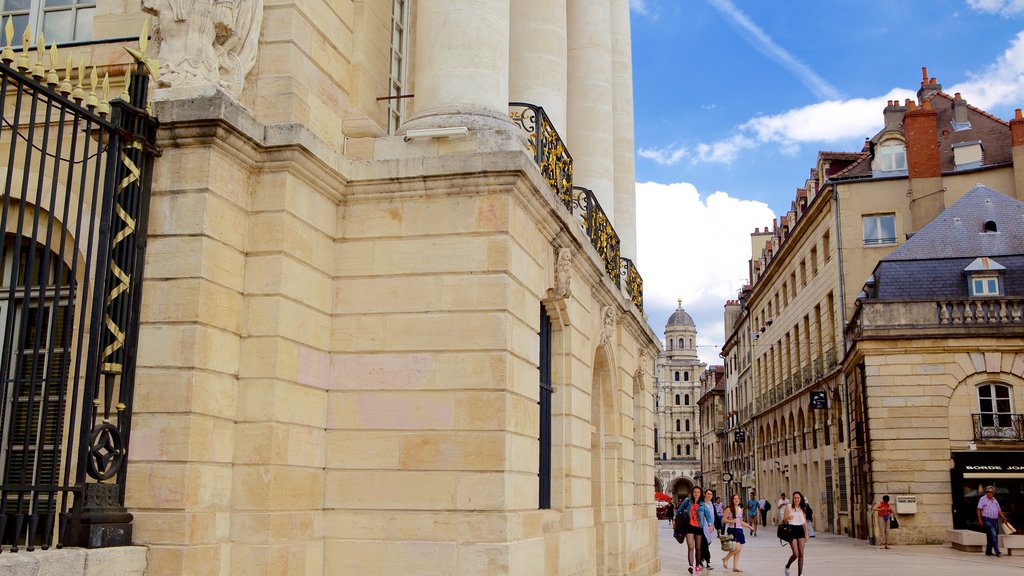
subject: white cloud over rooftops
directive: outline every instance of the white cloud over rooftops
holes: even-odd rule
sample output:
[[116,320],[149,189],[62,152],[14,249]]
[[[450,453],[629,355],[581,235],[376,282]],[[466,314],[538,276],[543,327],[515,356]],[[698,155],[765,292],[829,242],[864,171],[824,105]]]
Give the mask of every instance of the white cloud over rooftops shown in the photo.
[[[750,234],[756,227],[769,226],[775,215],[767,205],[758,201],[741,200],[719,190],[703,198],[695,186],[689,183],[664,184],[648,182],[636,184],[637,208],[637,264],[644,280],[645,309],[648,313],[651,324],[659,333],[680,299],[697,324],[700,341],[710,344],[722,342],[722,307],[725,300],[735,298],[738,289],[746,282],[748,261],[751,257]],[[711,352],[711,348],[701,348],[706,352]],[[713,244],[714,250],[706,249]]]

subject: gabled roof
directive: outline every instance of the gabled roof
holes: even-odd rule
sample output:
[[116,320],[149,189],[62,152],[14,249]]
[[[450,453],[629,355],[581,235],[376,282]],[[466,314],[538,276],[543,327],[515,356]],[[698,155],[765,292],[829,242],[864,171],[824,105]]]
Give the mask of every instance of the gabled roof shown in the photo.
[[[917,260],[946,258],[989,257],[1024,253],[1024,203],[979,184],[974,187],[881,261]],[[985,232],[985,222],[995,222],[997,232]]]

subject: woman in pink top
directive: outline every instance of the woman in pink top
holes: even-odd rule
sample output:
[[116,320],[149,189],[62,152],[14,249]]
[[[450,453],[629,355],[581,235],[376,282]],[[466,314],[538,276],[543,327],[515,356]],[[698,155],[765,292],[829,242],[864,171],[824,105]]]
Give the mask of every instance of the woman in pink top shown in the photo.
[[880,502],[876,503],[873,508],[877,515],[877,519],[879,540],[879,549],[888,549],[889,540],[890,520],[896,516],[890,505],[890,496],[884,495]]

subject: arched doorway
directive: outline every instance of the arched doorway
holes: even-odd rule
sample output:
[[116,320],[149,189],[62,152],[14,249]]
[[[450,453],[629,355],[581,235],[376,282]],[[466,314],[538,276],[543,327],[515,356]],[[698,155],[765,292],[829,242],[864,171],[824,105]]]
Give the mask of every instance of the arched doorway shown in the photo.
[[654,482],[655,490],[658,492],[664,492],[664,485],[661,479],[656,476],[654,478]]
[[681,500],[689,496],[694,486],[696,485],[695,481],[687,477],[679,477],[672,481],[669,494],[673,496],[677,500]]
[[593,508],[595,533],[595,563],[598,574],[605,574],[610,543],[606,523],[615,519],[612,517],[615,508],[617,455],[614,451],[618,445],[616,441],[614,398],[612,383],[612,369],[607,350],[602,346],[596,350],[594,364],[591,395],[591,500]]

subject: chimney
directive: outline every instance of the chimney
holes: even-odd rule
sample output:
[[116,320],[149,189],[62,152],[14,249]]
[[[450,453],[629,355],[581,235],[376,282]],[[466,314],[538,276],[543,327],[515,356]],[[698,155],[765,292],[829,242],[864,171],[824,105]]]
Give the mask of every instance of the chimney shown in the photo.
[[965,100],[963,100],[960,93],[956,93],[953,102],[953,120],[954,130],[960,130],[969,129],[971,126],[968,116],[968,106]]
[[889,100],[883,112],[884,122],[884,126],[883,131],[898,131],[903,120],[903,117],[907,110],[906,106],[901,106],[898,100]]
[[1022,110],[1018,108],[1015,111],[1015,117],[1010,122],[1011,138],[1012,146],[1015,147],[1024,146],[1024,115],[1022,115]]
[[932,108],[930,101],[925,101],[921,107],[910,106],[903,119],[907,150],[908,175],[911,179],[918,178],[929,178],[941,176],[941,169],[938,140],[937,115]]
[[922,67],[922,73],[923,79],[921,83],[921,87],[917,93],[918,101],[922,102],[931,95],[941,91],[942,89],[942,85],[938,83],[935,78],[929,78],[928,75],[927,67]]

